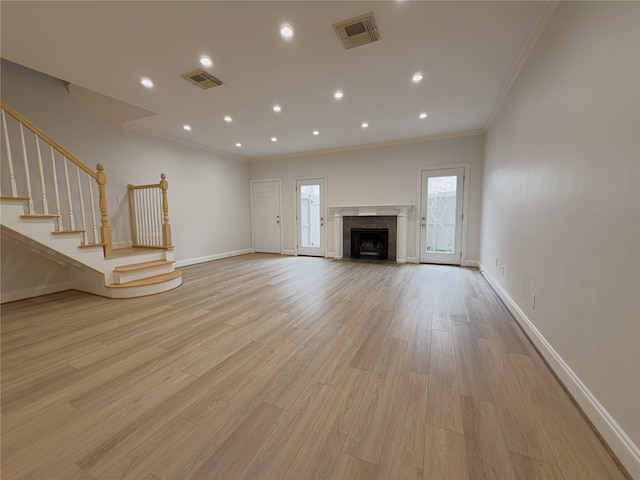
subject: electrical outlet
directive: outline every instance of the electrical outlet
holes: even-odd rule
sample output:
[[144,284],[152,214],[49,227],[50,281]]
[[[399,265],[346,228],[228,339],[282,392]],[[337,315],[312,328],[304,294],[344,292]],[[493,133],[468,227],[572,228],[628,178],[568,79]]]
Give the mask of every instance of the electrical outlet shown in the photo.
[[495,264],[496,267],[500,266],[499,265],[499,259],[500,258],[496,257]]
[[505,269],[503,265],[501,266],[500,267],[500,275],[503,276],[504,276]]
[[531,307],[534,311],[535,309],[535,294],[532,294],[531,297]]

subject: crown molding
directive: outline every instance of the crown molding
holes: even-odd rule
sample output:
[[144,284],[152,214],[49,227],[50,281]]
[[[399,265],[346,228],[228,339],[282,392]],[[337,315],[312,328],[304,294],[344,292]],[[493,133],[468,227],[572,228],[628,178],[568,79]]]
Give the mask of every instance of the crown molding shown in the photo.
[[250,163],[269,160],[285,159],[334,153],[349,151],[365,150],[393,146],[428,142],[431,141],[478,135],[483,135],[486,131],[482,128],[470,130],[447,133],[404,139],[365,144],[329,148],[305,151],[276,155],[260,157],[252,157],[248,159]]
[[486,132],[494,119],[520,73],[530,54],[536,45],[541,35],[560,2],[556,0],[547,0],[530,31],[526,41],[520,52],[518,57],[508,74],[502,86],[491,111],[482,129]]

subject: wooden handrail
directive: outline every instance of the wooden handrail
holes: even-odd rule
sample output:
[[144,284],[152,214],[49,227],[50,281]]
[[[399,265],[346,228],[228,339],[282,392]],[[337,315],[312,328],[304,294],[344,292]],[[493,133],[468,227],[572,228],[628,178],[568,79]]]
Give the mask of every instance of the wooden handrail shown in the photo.
[[34,133],[44,141],[69,160],[80,168],[86,173],[96,180],[97,180],[97,173],[93,171],[69,152],[61,146],[41,130],[3,101],[0,99],[0,107],[6,111],[10,115]]

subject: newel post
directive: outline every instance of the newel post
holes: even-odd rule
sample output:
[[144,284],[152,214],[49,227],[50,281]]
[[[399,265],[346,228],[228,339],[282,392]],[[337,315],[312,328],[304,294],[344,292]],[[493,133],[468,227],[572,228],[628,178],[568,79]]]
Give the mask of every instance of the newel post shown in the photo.
[[96,179],[99,190],[99,205],[101,216],[101,240],[104,245],[103,247],[104,251],[104,255],[108,258],[112,256],[112,242],[107,210],[107,199],[105,189],[107,178],[102,164],[97,164],[97,175]]
[[163,247],[168,248],[172,248],[171,227],[169,221],[169,210],[167,197],[168,183],[166,179],[166,176],[163,172],[161,175],[160,188],[162,192],[163,226],[162,224],[163,242]]

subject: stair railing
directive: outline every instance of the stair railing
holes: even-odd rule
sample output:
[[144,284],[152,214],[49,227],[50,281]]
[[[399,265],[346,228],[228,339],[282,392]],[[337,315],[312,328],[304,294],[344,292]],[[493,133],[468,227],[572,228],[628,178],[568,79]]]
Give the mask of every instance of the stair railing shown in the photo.
[[[4,144],[3,155],[7,160],[0,165],[9,175],[2,175],[0,194],[3,199],[26,200],[28,217],[52,217],[56,222],[54,233],[82,233],[81,246],[102,246],[106,257],[110,257],[112,252],[111,230],[109,224],[105,186],[107,179],[102,165],[98,163],[96,173],[7,104],[0,100],[2,139]],[[94,181],[98,187],[98,212],[95,206]],[[34,184],[31,178],[31,171],[37,169],[38,181]],[[53,207],[46,194],[53,189]],[[12,146],[10,140],[19,138],[19,147]],[[96,211],[100,216],[100,236],[96,219]],[[14,156],[20,156],[23,161],[15,163]],[[42,146],[49,159],[44,158]],[[88,184],[86,188],[82,187],[84,181]],[[86,223],[88,216],[92,224]]]
[[162,172],[160,182],[156,184],[142,185],[128,185],[128,193],[130,213],[131,230],[134,247],[140,247],[169,249],[173,248],[171,234],[171,227],[169,221],[169,210],[167,197],[168,183],[166,179],[166,175]]

